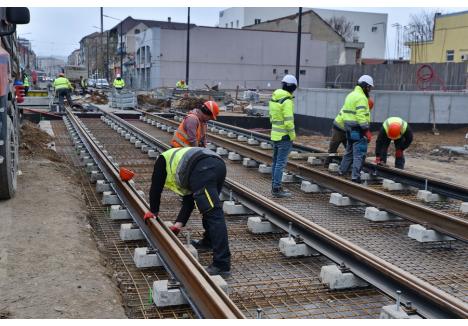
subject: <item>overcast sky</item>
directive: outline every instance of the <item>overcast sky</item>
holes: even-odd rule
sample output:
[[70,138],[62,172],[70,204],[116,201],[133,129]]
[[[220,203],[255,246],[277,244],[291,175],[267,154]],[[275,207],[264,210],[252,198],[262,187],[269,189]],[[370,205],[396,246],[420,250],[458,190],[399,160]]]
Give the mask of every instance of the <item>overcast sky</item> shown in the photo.
[[[79,41],[84,36],[100,29],[100,7],[92,8],[30,8],[31,22],[27,25],[18,25],[18,35],[31,40],[35,52],[39,55],[52,55],[67,56],[75,49],[79,48]],[[173,22],[186,22],[187,8],[114,8],[104,7],[104,14],[115,18],[123,19],[130,15],[134,18],[158,20],[167,20],[167,17],[171,17]],[[397,23],[404,25],[408,24],[411,14],[419,14],[423,9],[419,8],[344,8],[328,7],[328,9],[336,9],[384,13],[388,13],[387,40],[387,56],[395,57],[396,32],[392,24]],[[226,8],[202,7],[191,7],[191,21],[197,25],[214,26],[218,23],[219,11]],[[118,21],[114,19],[104,17],[104,31],[116,25]],[[468,8],[423,8],[426,10],[439,9],[444,13],[468,10]]]

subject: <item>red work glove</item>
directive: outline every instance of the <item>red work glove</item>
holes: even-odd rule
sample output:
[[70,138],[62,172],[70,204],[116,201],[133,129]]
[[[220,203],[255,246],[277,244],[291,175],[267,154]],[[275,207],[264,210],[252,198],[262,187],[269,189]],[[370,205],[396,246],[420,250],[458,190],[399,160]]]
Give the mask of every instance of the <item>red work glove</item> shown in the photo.
[[396,149],[395,153],[395,157],[398,158],[402,158],[403,156],[403,150],[401,149]]
[[367,139],[368,143],[370,143],[372,139],[372,134],[369,129],[367,131],[366,129],[365,136]]
[[384,165],[384,164],[381,158],[380,157],[376,157],[374,163],[378,165]]
[[147,223],[149,219],[154,218],[156,219],[157,217],[157,213],[156,215],[149,211],[147,212],[146,212],[143,218],[144,218],[145,223]]
[[172,225],[168,228],[176,235],[178,235],[180,232],[182,230],[174,225]]

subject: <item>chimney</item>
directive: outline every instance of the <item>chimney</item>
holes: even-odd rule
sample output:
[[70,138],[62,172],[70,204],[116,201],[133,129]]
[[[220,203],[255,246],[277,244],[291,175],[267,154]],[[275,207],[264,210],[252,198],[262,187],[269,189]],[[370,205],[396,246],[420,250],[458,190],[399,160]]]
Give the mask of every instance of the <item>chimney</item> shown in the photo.
[[170,24],[171,22],[171,17],[167,17],[169,18],[167,19]]

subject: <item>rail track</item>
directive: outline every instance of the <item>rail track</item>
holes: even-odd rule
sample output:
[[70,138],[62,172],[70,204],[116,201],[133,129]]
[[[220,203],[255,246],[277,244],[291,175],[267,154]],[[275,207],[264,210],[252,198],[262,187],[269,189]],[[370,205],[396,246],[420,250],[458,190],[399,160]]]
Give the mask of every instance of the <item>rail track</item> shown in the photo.
[[[315,209],[319,206],[290,210],[287,204],[273,202],[256,190],[255,186],[266,181],[245,176],[240,170],[247,170],[236,164],[228,164],[229,176],[237,180],[228,180],[226,184],[245,205],[263,214],[283,229],[287,229],[290,222],[295,223],[292,232],[296,237],[299,233],[306,243],[336,262],[344,262],[357,275],[371,282],[384,292],[392,296],[396,288],[403,289],[405,300],[411,299],[419,314],[425,317],[467,317],[465,284],[463,280],[463,272],[466,277],[466,264],[451,266],[460,271],[456,283],[463,288],[461,295],[456,296],[438,283],[438,287],[412,274],[361,248],[363,238],[369,234],[362,234],[361,241],[356,241],[357,245],[304,217],[304,210]],[[239,245],[242,250],[234,250],[235,261],[245,268],[236,270],[230,284],[235,290],[230,296],[246,316],[254,316],[257,308],[261,306],[267,317],[281,316],[290,318],[300,316],[333,316],[317,314],[317,309],[305,306],[318,306],[310,303],[311,298],[330,295],[310,273],[318,274],[317,260],[326,265],[326,257],[305,258],[276,262],[276,268],[280,267],[280,273],[270,266],[254,266],[270,273],[262,273],[267,281],[245,282],[251,275],[261,278],[251,266],[243,266],[247,257],[263,261],[270,261],[272,257],[268,253],[273,253],[278,256],[275,242],[282,235],[257,236],[246,240],[245,218],[229,223],[231,244],[235,235],[234,244]],[[138,158],[136,153],[123,155],[125,151],[124,140],[116,133],[100,120],[83,119],[84,123],[77,118],[73,125],[79,129],[78,133],[91,143],[93,137],[100,140],[105,149],[116,158],[119,157],[119,164],[134,167],[139,177],[134,187],[118,186],[116,192],[121,195],[127,208],[138,202],[137,208],[129,209],[133,217],[142,215],[146,204],[140,195],[135,195],[136,187],[147,192],[152,169],[151,160]],[[149,149],[158,150],[165,148],[170,135],[140,121],[127,122],[113,115],[107,115],[106,119],[122,130],[133,132]],[[147,236],[149,242],[155,247],[170,251],[174,244],[166,241],[175,239],[162,224],[147,231],[138,218],[135,220]],[[340,297],[341,307],[346,307],[350,295],[363,297],[366,293],[376,301],[383,303],[388,302],[388,298],[377,291],[370,289],[331,293]],[[401,236],[401,229],[407,226],[403,221],[390,226],[391,232],[386,237]],[[458,258],[466,257],[466,246],[458,241],[448,253],[456,251]],[[211,316],[206,312],[200,313],[206,301],[191,298],[194,306],[200,316]],[[375,316],[375,310],[360,314],[348,309],[341,315],[356,316]],[[169,259],[168,267],[170,271],[181,269],[176,262],[171,262],[169,257],[163,257],[163,260]],[[116,170],[108,167],[108,177],[118,183],[115,174]],[[276,302],[262,301],[254,297],[260,293],[265,298],[271,296]],[[185,282],[180,276],[183,272],[177,271],[174,276],[185,286]],[[343,230],[347,228],[343,224],[334,226],[331,231]],[[101,149],[101,155],[95,157],[97,161],[106,162]],[[191,297],[196,289],[187,288],[187,296]],[[190,255],[179,246],[179,255]],[[89,146],[91,150],[99,153],[99,146]],[[253,246],[257,251],[246,248],[245,241]],[[277,277],[284,273],[290,277],[283,280]],[[247,181],[247,187],[239,183],[239,175],[242,181]],[[279,309],[283,309],[285,313],[273,314]],[[201,228],[199,221],[195,225],[200,233]],[[94,135],[86,137],[87,129]],[[284,308],[278,308],[278,302],[282,302]],[[146,156],[140,151],[136,150],[142,158]],[[350,227],[357,222],[350,219]],[[446,251],[442,248],[441,255],[447,255]],[[203,275],[201,267],[197,266],[197,270]],[[158,244],[152,237],[163,242]],[[340,317],[339,309],[334,312]],[[283,294],[282,298],[278,298],[278,293]],[[375,235],[370,234],[372,242]],[[74,119],[69,111],[70,120]],[[303,301],[297,302],[299,296]],[[175,213],[170,210],[166,214]],[[130,195],[132,188],[134,193]]]

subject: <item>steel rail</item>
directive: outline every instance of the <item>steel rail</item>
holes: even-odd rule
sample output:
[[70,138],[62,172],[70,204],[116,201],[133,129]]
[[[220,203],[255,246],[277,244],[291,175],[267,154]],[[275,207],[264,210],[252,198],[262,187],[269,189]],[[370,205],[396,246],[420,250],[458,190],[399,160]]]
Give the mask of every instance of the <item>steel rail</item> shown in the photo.
[[151,219],[146,225],[141,217],[149,210],[149,206],[141,196],[126,182],[121,181],[117,169],[88,134],[82,122],[76,118],[72,112],[67,109],[67,115],[84,139],[100,163],[101,167],[112,180],[114,185],[123,195],[126,206],[131,209],[133,217],[150,241],[153,248],[157,248],[160,256],[181,283],[204,318],[243,319],[245,317],[235,304],[231,301],[224,291],[215,283],[200,264],[183,245],[179,240],[160,219]]
[[[342,254],[327,256],[328,250],[321,250],[320,244],[313,247],[337,263],[341,261],[349,261],[349,257],[353,257],[355,261],[354,266],[362,264],[373,271],[373,276],[367,276],[362,273],[358,273],[363,279],[376,281],[376,283],[371,283],[391,296],[388,284],[396,284],[406,289],[407,298],[411,298],[415,304],[420,304],[418,309],[423,315],[438,318],[458,317],[463,318],[468,318],[468,306],[463,301],[444,292],[425,281],[418,278],[398,267],[389,263],[318,225],[308,220],[296,213],[268,199],[230,179],[226,178],[225,185],[241,196],[246,197],[256,205],[267,211],[283,218],[288,222],[292,222],[301,229],[319,239],[319,243],[324,242]],[[147,141],[159,147],[168,148],[170,147],[166,144],[112,113],[103,112],[108,116],[128,129],[136,133]],[[427,308],[422,302],[422,298],[428,301]],[[441,307],[448,310],[442,312]],[[380,276],[375,277],[376,273]]]
[[[387,166],[382,166],[369,162],[365,162],[363,166],[363,170],[377,176],[394,180],[396,182],[400,182],[421,189],[425,189],[447,197],[460,200],[468,203],[468,188],[462,185],[423,175]],[[214,126],[235,131],[246,136],[250,135],[268,142],[271,142],[269,135],[258,132],[216,121],[207,122]],[[304,152],[317,153],[325,153],[322,149],[297,143],[293,143],[293,149]],[[146,112],[142,110],[136,110],[144,114],[153,117],[161,117],[153,113]],[[184,115],[184,113],[182,112],[175,111],[175,114]]]
[[[427,207],[411,202],[404,200],[381,191],[375,190],[329,174],[299,163],[290,160],[287,164],[287,169],[291,171],[310,178],[316,183],[324,187],[347,195],[357,200],[376,207],[382,209],[406,219],[446,234],[463,241],[468,241],[468,220],[460,217],[437,211]],[[245,156],[254,154],[265,162],[271,164],[272,158],[270,154],[266,152],[238,142],[230,140],[220,136],[211,134],[210,138],[217,144],[234,150]],[[156,117],[162,121],[176,125],[178,123],[166,118]]]

